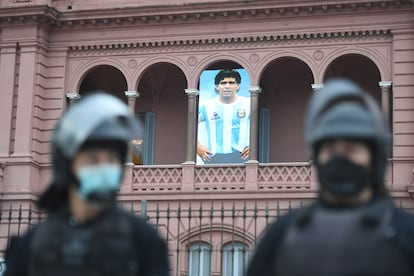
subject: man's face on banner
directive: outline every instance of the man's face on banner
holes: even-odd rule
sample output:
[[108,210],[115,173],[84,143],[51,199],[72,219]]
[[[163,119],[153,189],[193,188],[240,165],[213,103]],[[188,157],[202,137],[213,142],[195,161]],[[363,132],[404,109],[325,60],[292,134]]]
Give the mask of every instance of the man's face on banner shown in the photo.
[[219,84],[215,86],[219,93],[219,97],[227,101],[234,98],[236,96],[238,89],[239,91],[240,86],[236,81],[236,79],[232,77],[227,77],[222,80],[219,83]]

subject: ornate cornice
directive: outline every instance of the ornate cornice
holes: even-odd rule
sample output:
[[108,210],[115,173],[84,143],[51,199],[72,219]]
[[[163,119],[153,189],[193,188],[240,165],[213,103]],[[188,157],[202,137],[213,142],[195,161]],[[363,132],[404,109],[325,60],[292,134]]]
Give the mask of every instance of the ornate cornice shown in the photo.
[[135,24],[160,24],[183,23],[192,21],[225,20],[236,20],[258,18],[279,18],[315,15],[319,13],[324,14],[347,13],[363,13],[369,11],[393,9],[412,8],[413,4],[411,0],[384,1],[386,0],[354,1],[333,1],[297,2],[290,3],[286,1],[233,1],[229,3],[211,4],[198,4],[174,6],[150,7],[135,7],[111,9],[68,11],[58,11],[52,7],[44,6],[26,6],[0,9],[0,21],[13,24],[25,22],[35,22],[46,23],[58,27],[68,26],[73,27],[120,25]]
[[42,5],[42,6],[25,7],[1,8],[0,11],[0,22],[3,23],[17,24],[22,23],[46,23],[52,25],[56,23],[60,14],[57,10],[51,7]]
[[203,38],[181,39],[150,40],[130,42],[111,42],[109,43],[101,42],[82,44],[77,43],[76,45],[69,46],[69,50],[74,54],[78,52],[84,54],[92,53],[96,54],[100,53],[105,54],[109,51],[121,51],[153,49],[162,49],[168,51],[174,51],[178,49],[188,48],[192,50],[195,48],[215,47],[226,48],[227,45],[232,48],[239,46],[247,49],[250,45],[255,48],[259,44],[265,44],[284,43],[288,45],[299,41],[306,42],[322,40],[325,42],[355,38],[360,40],[365,39],[384,39],[391,38],[391,34],[390,30],[384,29],[377,29],[375,30],[362,30],[326,32],[300,33],[272,34],[242,35],[234,36]]

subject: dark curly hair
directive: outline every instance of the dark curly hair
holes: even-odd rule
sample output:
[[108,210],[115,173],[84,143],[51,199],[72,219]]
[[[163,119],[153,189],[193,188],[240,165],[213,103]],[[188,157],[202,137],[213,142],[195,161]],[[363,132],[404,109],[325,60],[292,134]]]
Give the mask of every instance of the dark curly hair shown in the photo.
[[223,69],[225,70],[220,70],[215,77],[215,85],[217,85],[225,78],[235,78],[236,81],[239,85],[241,82],[241,78],[240,74],[236,70],[230,69]]

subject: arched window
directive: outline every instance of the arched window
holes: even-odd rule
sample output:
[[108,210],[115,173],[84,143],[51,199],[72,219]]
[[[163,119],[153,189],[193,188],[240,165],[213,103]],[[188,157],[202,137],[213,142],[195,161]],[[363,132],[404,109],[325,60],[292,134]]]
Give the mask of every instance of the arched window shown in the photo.
[[241,243],[232,243],[227,245],[223,248],[222,265],[222,276],[242,276],[246,274],[247,267],[248,261],[248,255],[249,251],[248,246]]
[[197,243],[192,245],[189,249],[189,261],[188,276],[211,276],[211,255],[212,249],[210,245],[203,243]]

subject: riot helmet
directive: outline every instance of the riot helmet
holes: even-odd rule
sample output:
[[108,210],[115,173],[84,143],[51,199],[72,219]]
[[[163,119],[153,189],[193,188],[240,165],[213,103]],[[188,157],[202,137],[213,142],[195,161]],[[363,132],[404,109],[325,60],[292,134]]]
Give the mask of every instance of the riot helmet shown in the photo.
[[[129,110],[127,105],[115,97],[108,94],[98,92],[87,95],[69,107],[55,127],[52,137],[51,145],[53,172],[51,184],[48,188],[41,196],[38,203],[39,207],[52,211],[60,207],[62,203],[66,203],[67,199],[69,186],[73,184],[79,185],[79,180],[72,170],[72,162],[77,153],[82,150],[91,147],[109,149],[118,153],[121,162],[125,162],[128,151],[128,142],[140,135],[140,126],[138,122]],[[103,199],[114,198],[116,193],[116,188],[109,192],[101,193],[92,193],[85,195],[93,200],[99,200]]]
[[[370,179],[374,195],[385,195],[384,178],[387,161],[390,153],[391,138],[388,126],[381,110],[375,100],[353,82],[343,79],[334,79],[327,82],[321,90],[315,92],[309,103],[307,114],[305,120],[305,141],[318,170],[318,152],[322,143],[329,140],[340,139],[347,139],[354,140],[366,143],[370,150],[372,165]],[[321,185],[321,189],[327,188]]]

